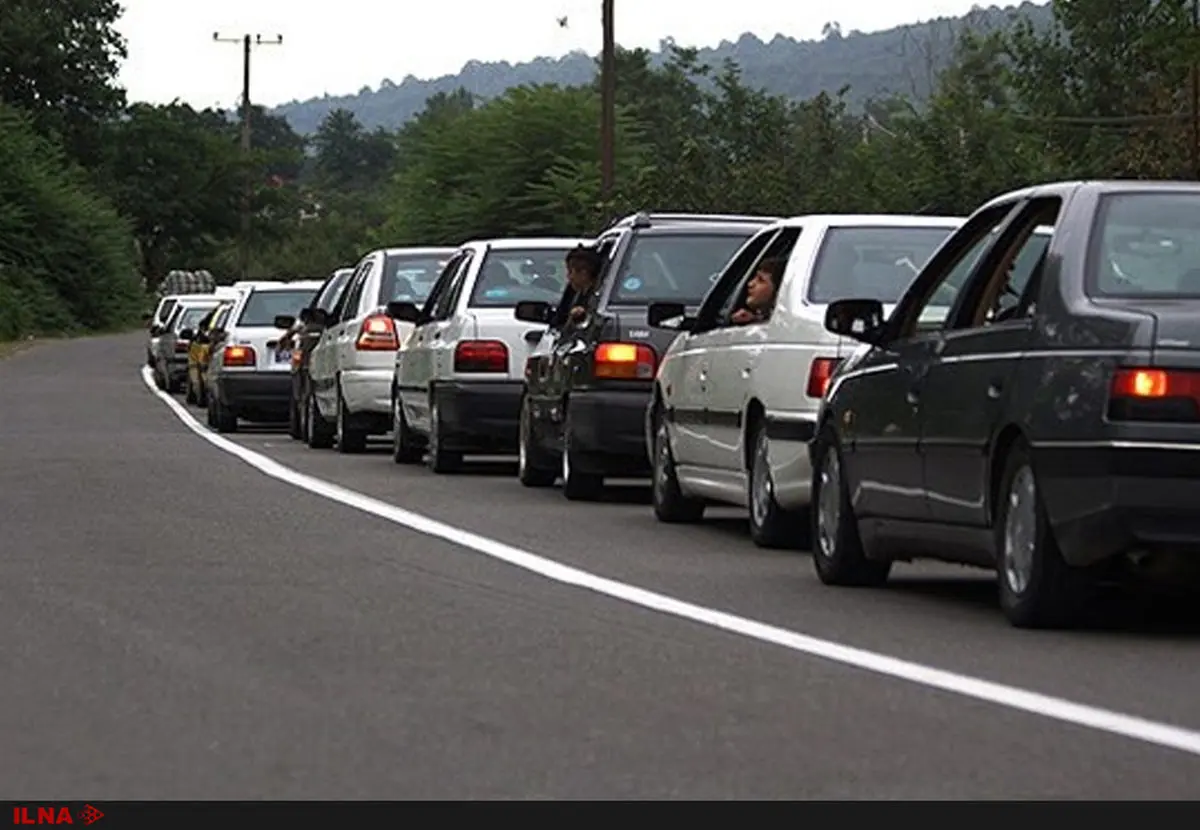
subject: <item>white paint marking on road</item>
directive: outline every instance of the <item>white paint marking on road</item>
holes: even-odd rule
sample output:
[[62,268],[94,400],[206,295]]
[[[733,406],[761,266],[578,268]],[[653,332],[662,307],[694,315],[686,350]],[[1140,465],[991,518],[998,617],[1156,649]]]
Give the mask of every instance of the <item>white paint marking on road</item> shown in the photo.
[[810,636],[684,601],[618,581],[605,578],[407,510],[298,471],[214,433],[197,421],[182,404],[156,387],[149,367],[141,369],[145,385],[193,432],[216,447],[244,461],[266,475],[344,505],[502,561],[560,583],[579,587],[628,603],[852,667],[1060,721],[1200,756],[1200,731],[1175,726],[940,669]]

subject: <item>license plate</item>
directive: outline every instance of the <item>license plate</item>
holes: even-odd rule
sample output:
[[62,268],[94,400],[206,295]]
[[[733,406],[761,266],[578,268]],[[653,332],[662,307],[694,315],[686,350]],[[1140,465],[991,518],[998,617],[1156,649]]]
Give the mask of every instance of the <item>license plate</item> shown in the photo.
[[292,355],[291,349],[281,349],[275,351],[275,363],[290,363]]

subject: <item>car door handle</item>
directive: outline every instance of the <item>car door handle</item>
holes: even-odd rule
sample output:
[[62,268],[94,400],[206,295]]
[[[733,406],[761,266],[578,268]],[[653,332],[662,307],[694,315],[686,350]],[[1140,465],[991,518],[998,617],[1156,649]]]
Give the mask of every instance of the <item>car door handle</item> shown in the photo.
[[741,376],[744,378],[749,378],[752,371],[750,367],[744,367],[741,372]]
[[906,394],[906,401],[911,405],[916,405],[919,401],[920,394],[916,386],[909,388]]
[[698,380],[702,383],[706,381],[708,376],[706,370],[701,370],[698,375]]
[[1003,390],[1003,385],[1001,381],[997,380],[993,380],[988,386],[987,391],[988,398],[994,400],[998,399],[1001,395]]

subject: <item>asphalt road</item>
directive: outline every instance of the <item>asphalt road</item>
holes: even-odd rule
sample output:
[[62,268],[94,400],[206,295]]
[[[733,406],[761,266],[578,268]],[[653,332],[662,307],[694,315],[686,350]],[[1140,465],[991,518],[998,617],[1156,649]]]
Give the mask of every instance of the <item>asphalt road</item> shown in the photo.
[[[1108,625],[1078,633],[1036,633],[1011,630],[997,610],[991,581],[970,570],[901,566],[889,587],[865,592],[822,587],[803,553],[759,551],[748,541],[739,511],[720,511],[698,528],[657,526],[642,487],[621,488],[603,505],[568,504],[559,492],[522,489],[508,464],[485,463],[457,477],[394,465],[382,447],[360,457],[307,449],[275,430],[243,430],[233,442],[290,468],[439,521],[451,531],[416,532],[417,519],[378,516],[271,476],[193,433],[139,376],[142,339],[136,335],[44,344],[0,363],[0,799],[427,798],[687,798],[691,799],[1194,798],[1200,795],[1200,734],[1175,731],[1184,748],[1155,745],[1155,723],[1200,731],[1200,618],[1135,603],[1114,609]],[[1062,700],[1024,702],[1013,688],[989,702],[971,697],[972,677],[1154,721],[1117,735],[1102,720],[1079,726]],[[575,586],[498,559],[514,549],[531,561],[554,560],[614,581],[621,590]],[[786,645],[719,628],[719,611],[808,635],[819,645]],[[956,673],[953,692],[933,680],[889,677],[881,654]],[[647,609],[637,587],[701,606],[712,621]],[[811,654],[840,644],[869,650],[876,656],[828,659]]]

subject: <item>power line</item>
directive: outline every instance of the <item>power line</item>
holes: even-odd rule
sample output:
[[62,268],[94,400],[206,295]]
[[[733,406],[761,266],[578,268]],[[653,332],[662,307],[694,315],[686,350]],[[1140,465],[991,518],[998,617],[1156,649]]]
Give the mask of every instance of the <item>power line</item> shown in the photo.
[[248,279],[251,244],[251,217],[250,213],[253,179],[249,163],[251,149],[251,55],[254,46],[264,46],[283,45],[283,35],[276,35],[274,39],[265,39],[259,34],[245,34],[241,37],[222,37],[219,32],[213,32],[213,42],[241,44],[243,48],[243,81],[241,115],[241,151],[244,164],[244,185],[241,208],[241,234],[239,250],[239,269],[243,280]]

